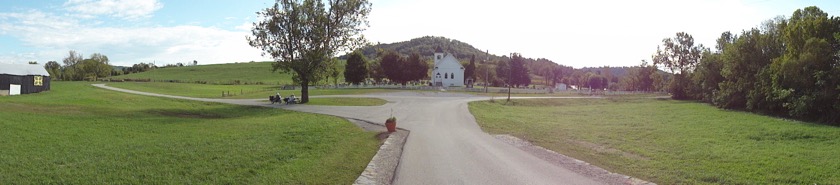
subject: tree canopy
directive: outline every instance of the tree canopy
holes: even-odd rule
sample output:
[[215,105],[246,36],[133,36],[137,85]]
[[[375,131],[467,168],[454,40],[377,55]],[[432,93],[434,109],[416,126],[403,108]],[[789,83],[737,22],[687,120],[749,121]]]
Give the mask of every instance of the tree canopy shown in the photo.
[[465,67],[464,72],[464,76],[465,84],[468,79],[472,79],[474,80],[476,79],[475,72],[476,68],[475,59],[475,55],[472,55],[470,59],[468,64]]
[[691,35],[684,32],[678,32],[675,37],[662,39],[662,45],[664,48],[657,47],[657,52],[652,56],[654,65],[662,66],[668,69],[675,74],[674,78],[669,82],[669,91],[674,99],[684,99],[688,98],[687,88],[688,80],[687,76],[695,67],[700,60],[702,50],[704,50],[703,45],[695,46],[693,37]]
[[68,81],[75,81],[88,80],[95,81],[102,77],[106,77],[112,73],[113,69],[107,56],[99,53],[94,53],[87,59],[83,58],[82,55],[73,50],[68,52],[68,56],[61,61],[65,64],[63,66],[53,60],[45,64],[45,68],[50,74],[52,79],[58,79]]
[[497,66],[496,70],[496,74],[500,76],[500,78],[504,79],[506,84],[513,86],[528,86],[531,82],[529,70],[525,66],[525,60],[520,54],[516,53],[512,53],[510,59],[506,62],[500,62]]
[[840,17],[830,16],[815,6],[797,10],[787,19],[780,17],[763,22],[760,27],[743,31],[738,35],[724,31],[717,40],[717,45],[714,52],[707,49],[691,49],[688,35],[678,33],[677,38],[663,40],[667,49],[663,52],[659,49],[654,56],[654,61],[678,73],[673,81],[679,81],[683,88],[669,89],[672,94],[679,91],[686,93],[684,97],[704,101],[723,108],[745,110],[805,120],[825,122],[836,125],[840,123],[840,59]]
[[380,65],[385,77],[394,82],[404,85],[411,81],[416,81],[426,79],[428,76],[429,65],[422,60],[419,54],[415,53],[412,54],[407,57],[402,57],[394,51],[386,51],[380,60]]
[[330,0],[326,1],[314,0],[277,0],[274,5],[256,13],[263,20],[253,23],[252,36],[247,37],[248,42],[251,46],[261,49],[263,55],[270,56],[275,59],[272,70],[293,71],[293,80],[301,85],[301,103],[308,103],[308,86],[312,83],[316,82],[328,72],[332,59],[338,52],[352,51],[367,43],[361,33],[367,26],[367,19],[371,5],[367,0]]
[[348,57],[344,72],[344,77],[346,82],[359,85],[357,84],[364,82],[368,75],[369,71],[366,57],[359,51],[354,52]]

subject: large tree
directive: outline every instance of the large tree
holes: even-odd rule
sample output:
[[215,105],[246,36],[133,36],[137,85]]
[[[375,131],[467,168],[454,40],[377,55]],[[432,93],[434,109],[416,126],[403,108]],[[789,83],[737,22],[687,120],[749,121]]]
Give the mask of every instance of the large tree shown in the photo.
[[782,26],[782,39],[786,47],[786,52],[771,64],[771,83],[774,90],[773,99],[781,101],[782,106],[789,116],[809,120],[814,120],[840,124],[840,85],[840,17],[828,17],[828,14],[813,6],[797,10],[793,13],[787,25]]
[[629,69],[627,76],[621,79],[621,83],[625,90],[651,92],[655,90],[654,85],[654,79],[653,74],[657,72],[656,66],[649,65],[647,61],[642,60],[639,66],[633,67]]
[[70,81],[82,80],[82,74],[79,69],[78,69],[76,64],[81,63],[83,59],[82,55],[73,50],[68,51],[68,56],[63,59],[64,67],[63,71],[62,72],[62,76],[63,80]]
[[380,61],[380,66],[385,76],[392,82],[399,83],[403,85],[407,85],[407,82],[421,80],[428,77],[428,64],[421,60],[420,54],[414,53],[407,57],[408,58],[402,57],[397,53],[392,51],[387,51],[382,57]]
[[474,79],[473,80],[474,83],[476,79],[475,73],[476,69],[475,59],[475,55],[473,54],[470,59],[469,64],[465,66],[464,73],[464,78],[466,84],[466,80],[470,79]]
[[405,74],[409,75],[406,80],[409,81],[417,81],[427,79],[429,75],[429,64],[422,60],[418,53],[411,53],[405,60],[407,68],[403,69]]
[[503,79],[506,84],[516,87],[521,86],[525,86],[530,85],[531,81],[528,68],[525,67],[524,60],[525,60],[520,54],[516,53],[512,53],[510,59],[506,62],[499,62],[497,65],[496,72],[499,78]]
[[495,81],[496,74],[495,71],[492,66],[491,66],[489,61],[485,62],[481,65],[476,68],[476,73],[480,78],[476,79],[476,82],[479,82],[486,85],[487,86]]
[[513,53],[510,63],[511,81],[513,85],[517,86],[528,86],[531,82],[528,68],[525,67],[525,60],[519,53]]
[[608,83],[608,79],[604,76],[600,74],[595,74],[590,72],[589,74],[588,72],[587,85],[588,85],[590,89],[597,90],[602,90],[607,87]]
[[691,35],[684,32],[678,32],[675,37],[662,39],[662,45],[664,48],[657,47],[657,52],[652,56],[654,65],[662,66],[670,70],[675,76],[675,77],[670,83],[669,91],[674,99],[683,99],[688,98],[687,88],[690,83],[687,77],[691,71],[693,71],[700,59],[703,46],[695,46],[693,37]]
[[307,103],[309,99],[308,86],[328,71],[329,64],[337,53],[355,50],[366,42],[361,33],[367,26],[367,19],[371,5],[367,0],[277,0],[273,6],[256,13],[264,20],[253,23],[252,33],[253,37],[247,37],[249,44],[262,50],[264,56],[268,55],[275,59],[272,69],[293,72],[293,80],[301,86],[301,103]]
[[366,57],[360,52],[356,51],[351,54],[348,58],[345,66],[344,77],[346,82],[358,85],[358,84],[363,82],[367,77],[369,72],[368,70],[368,66]]
[[407,76],[404,72],[405,64],[404,59],[395,52],[388,51],[380,58],[379,67],[381,68],[382,74],[392,82],[401,83],[407,82],[405,77]]
[[112,73],[110,72],[114,69],[113,68],[110,64],[109,58],[105,55],[99,53],[95,53],[90,56],[90,60],[94,60],[93,66],[86,67],[90,70],[86,70],[86,73],[88,73],[92,74],[93,79],[91,80],[95,81],[99,78],[104,77],[106,77]]
[[55,61],[49,61],[44,66],[50,75],[52,80],[60,80],[61,74],[61,65]]

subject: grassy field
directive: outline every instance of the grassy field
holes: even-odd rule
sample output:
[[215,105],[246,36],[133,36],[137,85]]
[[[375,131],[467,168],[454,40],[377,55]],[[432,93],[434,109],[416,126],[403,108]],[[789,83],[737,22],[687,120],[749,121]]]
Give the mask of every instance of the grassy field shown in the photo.
[[316,105],[339,106],[376,106],[383,105],[387,103],[387,101],[382,99],[376,98],[312,98],[307,105]]
[[840,184],[840,159],[840,128],[775,118],[742,112],[722,110],[705,104],[689,102],[643,98],[609,98],[605,99],[563,99],[517,100],[506,105],[504,101],[470,103],[470,109],[483,129],[491,134],[508,134],[526,139],[538,145],[593,164],[614,172],[625,174],[662,184]]
[[[267,96],[275,94],[279,92],[284,97],[293,94],[300,96],[300,89],[290,90],[279,90],[281,86],[275,85],[220,85],[185,83],[151,82],[109,82],[109,86],[147,92],[153,92],[163,94],[193,97],[210,98],[252,99],[259,98],[267,98]],[[420,90],[398,89],[370,88],[341,88],[339,89],[310,89],[310,95],[314,96],[321,95],[345,95],[409,91],[428,91],[437,92],[440,90]],[[571,91],[553,93],[514,93],[510,96],[521,97],[533,97],[537,96],[542,97],[546,96],[551,97],[584,96],[589,96]],[[507,98],[508,93],[499,93],[498,90],[504,89],[494,87],[489,93],[460,91],[447,91],[454,93],[462,93],[483,96],[496,97],[496,99],[503,99]],[[634,95],[619,95],[623,97],[629,96],[644,97],[662,96],[657,94],[636,94]],[[230,96],[222,97],[222,92],[233,94]]]
[[[276,85],[215,85],[205,84],[183,83],[147,82],[112,82],[107,84],[110,86],[140,91],[182,96],[208,98],[226,98],[243,99],[268,98],[268,96],[278,93],[285,97],[294,94],[300,97],[300,89],[290,90],[278,90],[281,88]],[[361,94],[385,92],[390,92],[396,90],[382,89],[310,89],[310,96],[321,95],[334,95]],[[222,97],[222,91],[232,94],[231,96]]]
[[364,131],[345,120],[335,117],[266,108],[239,106],[141,96],[95,88],[87,83],[69,82],[53,82],[51,91],[35,94],[0,98],[0,184],[258,184],[349,184],[355,180],[375,153],[379,144],[374,133]]
[[[240,63],[218,64],[178,67],[171,67],[155,69],[145,72],[111,77],[111,79],[138,79],[167,80],[177,80],[192,83],[198,81],[203,81],[212,84],[231,84],[237,80],[242,84],[246,83],[251,84],[258,83],[274,85],[292,84],[292,77],[291,73],[283,73],[282,71],[272,72],[271,62],[255,62],[251,63]],[[339,61],[339,70],[343,73],[345,61]],[[339,75],[339,82],[343,82],[343,75]]]
[[[210,98],[221,98],[223,91],[234,95],[224,98],[238,98],[243,99],[262,98],[278,92],[285,96],[292,94],[300,94],[300,90],[279,90],[282,85],[293,85],[291,73],[271,72],[271,62],[250,62],[246,63],[220,64],[178,67],[171,67],[156,69],[145,72],[111,77],[111,79],[151,79],[157,81],[163,81],[176,80],[183,83],[165,83],[161,82],[151,83],[136,83],[132,82],[118,83],[110,83],[111,86],[135,90],[182,96]],[[314,89],[310,91],[311,95],[362,94],[390,91],[393,89]],[[565,93],[547,94],[542,92],[538,93],[516,93],[523,90],[513,90],[515,96],[563,96],[578,95],[571,93]],[[459,92],[464,93],[488,96],[507,96],[507,93],[498,93],[508,89],[492,87],[491,93],[465,92]],[[339,69],[343,74],[343,67],[347,61],[339,60]],[[343,75],[339,75],[338,82],[344,82]],[[193,83],[198,81],[207,82],[207,84]],[[236,80],[240,83],[235,84]],[[332,83],[320,82],[326,84]]]

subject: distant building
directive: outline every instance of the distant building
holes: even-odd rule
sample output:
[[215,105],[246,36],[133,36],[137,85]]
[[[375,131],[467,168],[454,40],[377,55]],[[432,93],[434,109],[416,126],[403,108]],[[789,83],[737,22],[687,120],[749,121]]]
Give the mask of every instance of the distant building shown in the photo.
[[0,96],[16,95],[25,94],[36,93],[50,90],[50,75],[44,67],[39,65],[23,64],[0,64]]
[[448,53],[444,53],[440,47],[438,47],[435,52],[434,61],[434,67],[432,68],[431,79],[435,86],[464,86],[464,68],[458,60],[453,55]]
[[566,91],[567,89],[567,85],[564,83],[556,83],[555,86],[555,90],[558,91]]

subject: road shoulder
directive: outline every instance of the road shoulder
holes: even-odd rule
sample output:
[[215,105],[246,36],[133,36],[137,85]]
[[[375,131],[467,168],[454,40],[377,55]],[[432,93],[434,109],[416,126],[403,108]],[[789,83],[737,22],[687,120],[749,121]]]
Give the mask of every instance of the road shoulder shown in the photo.
[[550,163],[568,169],[577,173],[608,184],[618,184],[641,185],[655,185],[655,183],[649,182],[636,178],[616,173],[613,173],[597,166],[592,165],[588,163],[547,149],[533,144],[525,140],[512,136],[502,134],[504,135],[493,135],[494,138],[516,147]]

